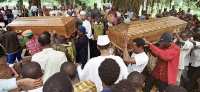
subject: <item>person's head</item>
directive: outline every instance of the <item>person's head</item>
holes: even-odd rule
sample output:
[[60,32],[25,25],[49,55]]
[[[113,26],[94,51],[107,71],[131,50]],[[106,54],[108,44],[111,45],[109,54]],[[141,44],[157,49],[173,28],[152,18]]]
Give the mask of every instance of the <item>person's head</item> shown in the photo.
[[161,39],[158,43],[159,45],[163,45],[164,48],[166,48],[170,47],[173,43],[172,39],[173,41],[173,37],[172,34],[168,33],[164,33],[161,38]]
[[170,85],[172,86],[168,86],[165,91],[166,92],[186,92],[188,91],[184,88],[180,86],[176,85]]
[[97,3],[94,3],[94,8],[97,8]]
[[200,42],[200,33],[196,33],[194,37],[194,40]]
[[81,11],[80,14],[82,22],[83,21],[86,19],[86,12],[85,11]]
[[122,17],[119,18],[119,23],[124,23],[124,18]]
[[120,72],[120,68],[117,62],[114,60],[110,58],[108,58],[104,60],[99,67],[99,69],[98,70],[101,81],[105,84],[102,85],[110,86],[114,85],[114,84],[117,80],[119,76]]
[[26,8],[24,4],[22,7],[24,10]]
[[43,75],[43,70],[41,68],[40,64],[36,62],[28,62],[22,67],[21,71],[21,75],[22,73],[23,78],[27,78],[36,79],[41,78]]
[[189,7],[187,12],[189,13],[191,10]]
[[86,34],[86,28],[83,26],[79,26],[77,30],[77,35],[82,36]]
[[179,12],[183,11],[182,10],[182,8],[179,8]]
[[107,7],[105,6],[103,6],[103,10],[106,11],[107,9]]
[[161,13],[161,9],[159,9],[159,13]]
[[127,80],[121,80],[119,83],[115,84],[111,90],[113,91],[111,92],[136,92],[136,90],[134,86],[134,85],[130,80],[126,79]]
[[124,17],[127,18],[128,18],[128,13],[125,13]]
[[32,30],[27,30],[23,32],[22,35],[28,38],[28,39],[32,39],[34,37],[33,34]]
[[91,7],[89,5],[87,9],[90,13],[91,10]]
[[12,9],[16,10],[16,7],[15,7]]
[[42,34],[46,35],[49,39],[51,36],[49,32],[48,31],[44,31]]
[[61,44],[65,44],[66,40],[66,37],[64,35],[60,35],[58,38],[58,43]]
[[97,43],[97,47],[100,51],[103,50],[108,50],[110,46],[110,41],[108,36],[106,35],[100,35],[99,37],[98,35]]
[[85,10],[86,8],[86,6],[84,2],[81,6],[82,10]]
[[21,2],[17,1],[18,4]]
[[61,72],[57,72],[59,73],[56,73],[49,78],[45,83],[43,87],[43,92],[73,92],[73,87],[71,81],[68,77],[67,74]]
[[103,3],[106,3],[106,0],[103,0]]
[[101,18],[100,17],[96,17],[95,20],[98,24],[101,22]]
[[112,13],[107,16],[107,21],[109,22],[113,22],[114,16]]
[[172,9],[173,10],[175,10],[175,6],[173,4]]
[[167,8],[164,8],[164,12],[167,12]]
[[129,80],[135,84],[136,91],[137,90],[142,90],[143,86],[144,88],[144,83],[142,74],[138,72],[134,71],[135,72],[130,73],[127,78]]
[[111,2],[109,1],[111,0],[107,0],[107,3]]
[[6,5],[6,11],[8,9],[8,5]]
[[76,20],[76,28],[77,28],[83,24],[81,20],[77,19],[79,20]]
[[189,39],[191,32],[190,30],[185,30],[180,33],[180,38],[181,36],[182,40],[187,41]]
[[47,35],[43,34],[38,37],[38,41],[41,45],[41,46],[45,47],[43,46],[49,46],[51,42],[50,39]]
[[137,54],[138,53],[140,53],[144,51],[144,49],[145,41],[141,38],[137,38],[133,40],[132,47],[132,51]]
[[75,64],[74,64],[71,62],[65,62],[61,65],[60,72],[67,74],[70,79],[73,80],[76,78],[76,68]]

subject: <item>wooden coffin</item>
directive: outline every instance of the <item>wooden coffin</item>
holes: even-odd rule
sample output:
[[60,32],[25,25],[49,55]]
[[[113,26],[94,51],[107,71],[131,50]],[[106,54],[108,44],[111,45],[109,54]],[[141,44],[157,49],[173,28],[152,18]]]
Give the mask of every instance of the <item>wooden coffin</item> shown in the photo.
[[73,33],[76,26],[76,19],[72,17],[50,17],[46,16],[48,17],[20,17],[18,18],[8,25],[8,26],[12,28],[11,29],[15,31],[18,30],[24,31],[28,29],[31,29],[33,31],[34,35],[38,35],[42,34],[43,31],[50,31],[48,32],[56,31],[57,35],[60,36],[58,35],[63,35],[67,37],[68,39],[72,33]]
[[130,37],[130,39],[128,43],[128,50],[131,50],[131,47],[133,39],[140,37],[140,38],[144,38],[149,41],[151,42],[155,42],[159,41],[163,33],[168,32],[173,33],[175,29],[180,29],[180,31],[182,31],[186,28],[187,22],[186,22],[175,17],[164,17],[166,18],[161,18],[146,20],[131,22],[118,25],[114,26],[109,28],[109,37],[111,41],[111,43],[121,50],[122,50],[124,45],[123,36],[122,34],[125,33]]

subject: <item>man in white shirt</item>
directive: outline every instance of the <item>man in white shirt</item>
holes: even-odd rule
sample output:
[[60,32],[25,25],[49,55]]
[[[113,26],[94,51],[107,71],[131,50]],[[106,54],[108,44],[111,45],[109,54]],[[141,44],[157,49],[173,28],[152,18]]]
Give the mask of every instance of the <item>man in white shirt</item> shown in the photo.
[[81,11],[80,14],[82,22],[82,27],[83,25],[86,29],[86,34],[89,40],[88,51],[88,61],[90,58],[90,44],[93,38],[94,38],[92,33],[91,26],[90,22],[87,20],[86,19],[86,12],[85,11]]
[[191,77],[187,86],[186,87],[186,88],[188,91],[189,92],[194,89],[195,89],[195,85],[199,84],[198,83],[197,81],[200,77],[200,55],[199,57],[200,53],[200,34],[197,33],[194,37],[194,40],[190,40],[194,45],[194,47],[191,53],[191,58],[190,59],[192,63],[191,65],[193,68],[193,74],[192,72]]
[[58,51],[52,49],[54,48],[51,48],[50,42],[51,42],[49,37],[47,35],[43,34],[38,37],[38,41],[41,45],[43,49],[44,50],[40,52],[36,54],[35,53],[32,57],[32,60],[30,61],[34,61],[39,63],[41,67],[45,72],[43,78],[44,82],[46,82],[49,77],[50,77],[57,72],[61,71],[60,70],[61,65],[65,62],[67,62],[67,57],[66,59],[65,53]]
[[15,6],[12,11],[12,13],[14,17],[15,20],[18,16],[19,14],[19,12],[16,8]]
[[126,13],[124,19],[124,23],[131,22],[130,18],[128,18],[128,13]]
[[32,14],[33,16],[37,16],[37,7],[33,2],[31,8]]
[[122,59],[118,56],[114,56],[109,54],[110,41],[107,35],[100,35],[102,36],[98,36],[97,44],[98,46],[99,51],[100,49],[101,55],[101,56],[96,57],[89,60],[86,64],[83,70],[82,70],[80,66],[77,67],[77,69],[79,76],[81,80],[90,80],[94,82],[95,82],[97,88],[97,92],[99,92],[103,90],[102,83],[101,79],[100,78],[98,73],[98,69],[100,65],[105,59],[109,58],[113,59],[119,64],[120,68],[120,74],[118,80],[114,83],[118,83],[120,80],[125,79],[126,79],[128,75],[127,68],[125,64]]
[[175,34],[179,44],[181,47],[180,57],[179,62],[179,70],[177,78],[177,83],[175,84],[179,85],[180,84],[180,80],[182,73],[183,70],[186,65],[185,64],[186,62],[190,62],[188,61],[186,61],[187,55],[190,54],[191,49],[193,48],[193,44],[189,41],[190,31],[189,30],[185,30],[181,32],[180,37],[176,32]]
[[125,61],[128,65],[128,72],[130,73],[136,71],[140,73],[143,71],[146,66],[148,62],[149,58],[145,52],[144,53],[144,49],[145,41],[141,38],[137,38],[133,40],[132,47],[131,47],[133,52],[131,58],[128,52],[127,46],[128,42],[129,39],[128,39],[127,35],[124,35],[124,44],[123,55],[124,63]]

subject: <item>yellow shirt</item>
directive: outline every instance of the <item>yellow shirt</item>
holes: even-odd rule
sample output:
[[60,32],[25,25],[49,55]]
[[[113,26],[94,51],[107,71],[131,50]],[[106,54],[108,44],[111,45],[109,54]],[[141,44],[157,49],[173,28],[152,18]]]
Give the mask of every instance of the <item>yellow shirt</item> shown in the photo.
[[97,39],[99,35],[103,35],[104,25],[103,23],[98,24],[96,23],[92,25],[92,29],[94,30],[94,40],[98,40]]

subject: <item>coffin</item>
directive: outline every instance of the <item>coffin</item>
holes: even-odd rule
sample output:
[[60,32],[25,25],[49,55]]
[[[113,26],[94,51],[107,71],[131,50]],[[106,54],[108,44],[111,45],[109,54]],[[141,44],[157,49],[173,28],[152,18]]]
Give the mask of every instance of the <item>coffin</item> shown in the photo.
[[16,31],[17,30],[26,31],[24,30],[31,29],[33,31],[34,35],[38,35],[42,34],[43,31],[50,31],[48,32],[56,31],[57,35],[60,36],[58,35],[63,35],[68,38],[69,38],[72,33],[73,33],[76,26],[76,19],[72,17],[50,17],[46,16],[48,17],[20,17],[18,18],[8,25],[8,26],[12,28],[11,29]]
[[163,33],[168,32],[173,33],[175,29],[180,29],[180,31],[182,31],[186,28],[187,22],[186,22],[175,17],[166,17],[164,18],[160,18],[147,20],[137,21],[117,25],[109,28],[109,37],[111,41],[111,43],[121,50],[123,50],[124,43],[123,38],[123,33],[127,34],[130,38],[129,42],[128,43],[128,49],[130,52],[133,39],[138,38],[144,38],[149,41],[151,42],[155,42],[159,41]]

